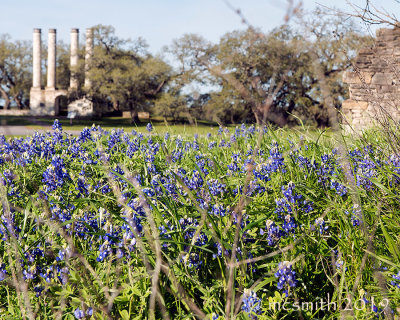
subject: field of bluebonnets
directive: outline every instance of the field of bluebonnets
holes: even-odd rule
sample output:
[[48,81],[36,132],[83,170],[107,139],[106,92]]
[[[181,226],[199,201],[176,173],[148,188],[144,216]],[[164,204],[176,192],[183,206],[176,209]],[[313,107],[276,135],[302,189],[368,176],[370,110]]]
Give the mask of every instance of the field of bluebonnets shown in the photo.
[[394,318],[400,301],[399,220],[400,202],[400,158],[380,138],[349,139],[337,148],[334,139],[326,134],[316,135],[242,125],[236,128],[219,128],[218,133],[199,136],[158,135],[149,123],[147,135],[120,129],[106,131],[96,127],[83,129],[79,136],[67,135],[56,119],[51,132],[20,138],[0,137],[1,233],[0,248],[0,319],[193,319],[328,319],[340,316],[359,319]]

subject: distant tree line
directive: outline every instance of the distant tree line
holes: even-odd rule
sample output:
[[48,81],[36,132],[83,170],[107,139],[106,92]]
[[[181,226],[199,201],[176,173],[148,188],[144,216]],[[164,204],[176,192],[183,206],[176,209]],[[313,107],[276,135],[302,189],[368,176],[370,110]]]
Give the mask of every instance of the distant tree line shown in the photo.
[[[117,37],[113,26],[94,25],[94,51],[89,68],[89,73],[92,84],[88,90],[82,87],[76,91],[69,91],[69,101],[86,96],[117,111],[131,111],[132,121],[137,121],[138,111],[146,111],[173,121],[185,119],[203,119],[226,123],[254,122],[261,123],[267,121],[281,126],[295,124],[301,121],[307,124],[322,126],[328,125],[329,121],[320,86],[322,76],[338,109],[347,95],[347,86],[341,82],[342,72],[350,67],[357,50],[372,43],[372,39],[356,31],[352,22],[339,16],[330,16],[318,11],[289,26],[285,25],[266,34],[252,27],[242,30],[230,32],[222,36],[218,43],[211,43],[197,34],[186,34],[164,49],[164,53],[175,61],[173,68],[164,57],[149,54],[144,39],[127,40]],[[14,105],[20,109],[29,108],[29,93],[32,76],[31,42],[11,40],[9,36],[3,34],[0,38],[0,104],[6,109]],[[69,63],[69,45],[59,42],[57,46],[57,87],[67,90],[71,71]],[[84,80],[84,49],[81,49],[81,58],[76,73],[80,82]],[[320,72],[318,77],[314,68],[317,62]],[[43,56],[48,56],[44,47]]]

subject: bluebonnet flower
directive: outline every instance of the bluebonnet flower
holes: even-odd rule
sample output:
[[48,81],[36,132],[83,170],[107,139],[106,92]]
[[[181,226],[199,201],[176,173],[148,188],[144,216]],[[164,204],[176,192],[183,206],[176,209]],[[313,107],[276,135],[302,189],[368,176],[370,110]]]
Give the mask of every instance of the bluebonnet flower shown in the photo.
[[217,144],[216,141],[213,141],[208,144],[208,149],[210,149],[210,150],[214,148],[215,148],[216,144]]
[[63,261],[66,257],[67,261],[72,255],[72,252],[70,247],[67,246],[66,248],[60,249],[57,258],[56,256],[56,261],[59,262]]
[[167,141],[169,140],[170,136],[169,132],[167,132],[166,134],[165,132],[164,140]]
[[193,141],[192,145],[192,149],[198,151],[199,149],[199,145],[196,139],[195,141]]
[[315,225],[318,226],[319,226],[319,231],[321,235],[326,231],[328,230],[328,227],[325,222],[323,218],[322,217],[315,219]]
[[208,168],[207,168],[210,163],[210,159],[206,159],[202,156],[204,155],[196,155],[195,157],[196,161],[196,164],[204,175],[208,175]]
[[[163,239],[167,239],[167,240],[171,239],[172,235],[167,233],[175,228],[174,227],[174,226],[167,221],[166,222],[168,229],[163,225],[159,226],[160,238]],[[169,244],[165,242],[162,244],[163,248],[167,248],[169,245]]]
[[80,133],[78,140],[79,141],[83,143],[87,141],[88,140],[92,140],[91,131],[90,129],[86,128],[84,128]]
[[62,131],[62,126],[58,119],[55,119],[52,126],[52,129],[56,131],[57,130]]
[[185,253],[182,257],[181,260],[188,268],[192,268],[201,269],[199,268],[203,265],[203,261],[201,259],[200,255],[196,252],[191,251],[193,252],[189,253]]
[[4,264],[0,264],[0,281],[3,281],[6,277],[8,273],[7,272],[5,268],[5,264],[3,263]]
[[254,125],[252,125],[248,128],[247,132],[251,135],[253,135],[256,131],[256,129]]
[[[379,319],[381,315],[382,315],[384,311],[375,304],[374,297],[372,297],[371,301],[367,299],[367,292],[366,292],[363,297],[363,301],[365,302],[365,305],[368,305],[372,303],[371,308],[371,309],[375,314],[376,318],[378,318]],[[393,314],[393,309],[392,312]]]
[[10,234],[16,238],[18,239],[19,237],[19,233],[21,230],[18,225],[15,221],[15,214],[13,213],[10,215],[12,216],[4,214],[0,216],[0,235],[1,235],[0,239],[6,242],[9,238]]
[[121,141],[121,135],[123,134],[123,130],[121,129],[116,129],[118,130],[113,129],[110,134],[108,138],[108,151],[112,153],[113,153],[116,151],[117,147]]
[[82,311],[79,307],[75,309],[74,314],[75,318],[78,319],[83,319],[85,316],[85,314],[83,310]]
[[272,172],[276,172],[280,170],[281,172],[285,173],[286,171],[284,163],[284,158],[281,152],[280,152],[278,143],[273,143],[271,148],[270,151],[270,158],[269,156],[268,160],[270,163],[270,169]]
[[[280,239],[283,234],[282,232],[276,224],[271,220],[267,220],[266,223],[266,228],[268,245],[272,246],[276,244]],[[264,232],[261,228],[260,233],[262,236],[264,233]]]
[[315,160],[312,164],[311,160],[306,157],[299,154],[299,150],[294,150],[296,151],[291,152],[290,156],[299,167],[308,173],[316,169],[317,168],[317,164]]
[[69,175],[65,167],[63,159],[57,155],[52,158],[50,166],[44,171],[43,176],[42,182],[44,183],[44,192],[49,193],[63,186],[65,180],[70,179]]
[[78,192],[78,197],[85,196],[89,195],[89,189],[90,185],[86,183],[86,179],[85,176],[81,175],[80,174],[77,180],[77,185],[76,189]]
[[175,144],[177,148],[182,148],[183,145],[183,141],[181,137],[179,136],[178,135],[175,139]]
[[50,267],[46,268],[46,269],[39,273],[39,276],[44,279],[48,283],[50,283],[52,278],[54,277],[53,268],[51,265]]
[[283,198],[275,200],[276,206],[275,212],[277,213],[279,218],[285,217],[285,220],[287,214],[291,215],[295,212],[301,211],[305,213],[309,213],[313,210],[312,203],[306,200],[303,200],[303,196],[299,194],[294,190],[295,186],[293,182],[289,182],[287,189],[282,185],[282,192],[284,196]]
[[86,312],[87,317],[88,316],[92,316],[93,314],[93,308],[91,307],[89,307]]
[[222,205],[220,204],[214,204],[216,205],[212,205],[210,213],[216,216],[224,217],[228,211],[229,210]]
[[146,127],[146,129],[149,133],[150,132],[153,130],[153,127],[151,123],[148,123]]
[[36,277],[37,270],[35,266],[34,265],[29,267],[28,268],[23,270],[23,278],[24,280],[33,279]]
[[[335,264],[336,266],[337,271],[342,272],[343,269],[342,269],[344,265],[344,261],[342,259],[338,259]],[[344,271],[348,270],[347,269],[347,268],[346,266]]]
[[371,147],[366,147],[363,151],[357,150],[359,149],[355,149],[349,152],[349,155],[352,160],[354,164],[354,174],[356,175],[357,185],[364,188],[367,191],[372,189],[373,184],[370,178],[375,177],[377,173],[376,168],[376,164],[371,160],[370,156],[373,152]]
[[182,150],[179,149],[177,150],[172,151],[171,156],[171,160],[174,162],[178,162],[183,157],[183,153]]
[[197,170],[193,170],[192,176],[190,179],[186,176],[184,177],[184,181],[187,186],[188,186],[190,190],[194,190],[199,189],[202,187],[204,182],[203,179],[200,174]]
[[284,217],[284,222],[282,226],[283,231],[287,234],[295,232],[296,224],[293,217],[289,214]]
[[[353,226],[360,226],[362,219],[362,213],[361,209],[358,204],[356,204],[352,207],[352,211],[351,220]],[[346,215],[350,215],[349,211],[345,211]]]
[[130,158],[132,158],[135,154],[140,148],[140,141],[136,138],[132,141],[127,142],[126,155]]
[[38,285],[34,287],[34,290],[36,297],[39,297],[44,289],[44,288],[45,287]]
[[115,167],[114,168],[110,170],[110,176],[114,178],[112,179],[122,182],[124,182],[124,179],[119,176],[123,176],[125,172],[122,169],[119,165],[115,165]]
[[288,289],[291,287],[296,287],[297,284],[296,273],[293,269],[292,271],[292,266],[290,262],[289,261],[285,261],[280,263],[279,262],[278,270],[275,274],[275,277],[279,279],[278,280],[277,288],[280,290],[284,289],[283,291],[288,297]]
[[260,315],[262,311],[261,308],[261,299],[258,298],[256,293],[255,292],[248,289],[245,289],[242,297],[242,301],[243,305],[242,306],[242,310],[248,314],[251,319],[258,319],[257,315]]
[[13,181],[16,177],[16,175],[9,169],[5,169],[2,176],[0,176],[0,184],[1,182],[4,186],[8,185],[12,185]]
[[217,249],[217,253],[213,253],[213,259],[217,258],[218,257],[222,257],[222,247],[220,243],[214,243],[214,247],[218,248]]
[[62,140],[62,126],[58,119],[56,119],[53,124],[52,127],[53,131],[53,139],[55,143],[61,142]]
[[336,191],[337,194],[341,196],[343,196],[347,194],[347,188],[343,185],[336,181],[332,180],[331,181],[331,189]]
[[223,196],[226,190],[226,185],[218,181],[218,179],[210,179],[207,183],[210,191],[213,196]]
[[392,279],[390,283],[392,286],[397,286],[395,287],[400,288],[400,270],[397,274],[393,274],[392,277],[393,281]]

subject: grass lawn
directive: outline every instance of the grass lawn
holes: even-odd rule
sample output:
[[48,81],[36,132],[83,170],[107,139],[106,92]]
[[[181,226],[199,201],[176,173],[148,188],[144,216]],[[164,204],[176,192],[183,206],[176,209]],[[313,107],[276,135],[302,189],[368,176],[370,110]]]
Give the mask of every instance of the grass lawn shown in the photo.
[[[218,124],[216,123],[204,121],[199,121],[192,125],[188,123],[184,124],[175,124],[167,122],[159,118],[153,118],[149,121],[143,120],[139,123],[133,125],[128,118],[116,117],[109,117],[98,120],[84,119],[74,119],[71,124],[70,120],[65,118],[58,118],[64,130],[75,131],[80,131],[86,127],[90,127],[94,124],[99,125],[104,129],[122,128],[126,131],[129,132],[134,129],[139,132],[146,133],[146,126],[150,121],[153,125],[154,131],[159,134],[165,134],[167,131],[171,134],[186,134],[191,135],[196,133],[201,134],[212,133],[218,131]],[[25,126],[31,129],[44,130],[49,129],[53,123],[55,118],[51,117],[35,118],[12,116],[0,116],[0,125],[17,126]]]

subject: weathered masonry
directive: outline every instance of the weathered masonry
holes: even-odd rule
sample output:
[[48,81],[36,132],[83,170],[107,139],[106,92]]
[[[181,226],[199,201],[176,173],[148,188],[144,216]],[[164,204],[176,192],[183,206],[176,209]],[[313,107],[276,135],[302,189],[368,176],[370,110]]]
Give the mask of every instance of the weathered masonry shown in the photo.
[[343,123],[350,125],[356,129],[363,129],[377,123],[391,119],[397,122],[400,121],[400,99],[400,26],[393,29],[379,29],[376,33],[376,39],[374,47],[370,48],[361,49],[355,61],[354,70],[345,72],[343,76],[343,82],[348,83],[349,87],[350,99],[344,101],[342,105],[342,109],[344,116]]
[[[48,36],[47,82],[45,87],[42,86],[41,53],[42,55],[41,29],[34,29],[33,34],[33,76],[32,87],[30,91],[30,115],[44,115],[55,116],[59,115],[62,102],[65,102],[68,91],[77,90],[79,86],[78,80],[76,74],[76,69],[78,65],[79,33],[79,29],[71,29],[70,58],[70,63],[71,69],[70,84],[68,90],[63,90],[56,88],[56,29],[49,29]],[[72,110],[80,116],[91,116],[93,113],[93,104],[87,98],[75,101],[68,106],[68,111]],[[85,78],[84,87],[90,87],[90,79],[88,79],[88,66],[93,50],[93,33],[91,28],[86,30]]]

